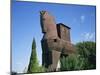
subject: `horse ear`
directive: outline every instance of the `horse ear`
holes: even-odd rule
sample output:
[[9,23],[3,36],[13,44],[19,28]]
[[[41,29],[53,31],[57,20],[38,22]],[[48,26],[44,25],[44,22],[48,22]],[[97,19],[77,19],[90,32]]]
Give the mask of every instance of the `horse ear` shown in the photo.
[[40,14],[43,15],[44,15],[46,11],[40,11]]

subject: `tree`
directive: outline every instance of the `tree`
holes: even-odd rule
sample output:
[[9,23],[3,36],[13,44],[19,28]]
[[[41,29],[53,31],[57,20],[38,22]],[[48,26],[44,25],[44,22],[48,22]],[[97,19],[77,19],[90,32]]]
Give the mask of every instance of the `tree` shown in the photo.
[[38,72],[39,66],[39,65],[36,52],[36,44],[35,39],[33,39],[32,46],[32,50],[30,60],[27,73],[29,73]]
[[80,56],[80,57],[85,59],[84,64],[85,62],[84,69],[95,69],[96,67],[96,43],[91,41],[87,41],[85,42],[81,42],[76,44],[77,51]]
[[70,55],[66,57],[62,57],[60,61],[61,63],[61,71],[66,71],[79,70],[83,69],[84,61],[84,59],[80,58],[80,56],[73,54]]
[[61,70],[64,71],[79,70],[80,70],[95,69],[96,67],[96,43],[91,41],[87,41],[83,42],[80,42],[75,45],[76,47],[76,52],[77,50],[76,54],[72,54],[66,57],[62,57],[60,61],[61,63]]

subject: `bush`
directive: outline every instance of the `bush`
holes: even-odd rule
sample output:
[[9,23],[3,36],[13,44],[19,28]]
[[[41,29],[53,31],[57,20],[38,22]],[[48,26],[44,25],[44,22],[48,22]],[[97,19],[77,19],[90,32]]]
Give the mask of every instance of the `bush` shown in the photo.
[[40,66],[38,70],[38,72],[46,72],[46,68],[42,66]]
[[85,42],[81,42],[76,44],[77,52],[80,56],[80,57],[85,59],[84,63],[85,63],[84,69],[95,69],[96,67],[96,43],[91,41],[87,41]]
[[62,57],[60,61],[61,63],[61,71],[67,71],[76,70],[80,70],[95,69],[96,67],[96,43],[95,42],[87,41],[85,42],[81,42],[76,44],[76,49],[77,53],[76,54],[72,54],[66,57]]
[[72,55],[67,56],[69,57],[62,57],[61,60],[61,71],[68,71],[75,70],[79,70],[83,69],[84,62],[84,58],[80,58],[80,56],[72,54]]

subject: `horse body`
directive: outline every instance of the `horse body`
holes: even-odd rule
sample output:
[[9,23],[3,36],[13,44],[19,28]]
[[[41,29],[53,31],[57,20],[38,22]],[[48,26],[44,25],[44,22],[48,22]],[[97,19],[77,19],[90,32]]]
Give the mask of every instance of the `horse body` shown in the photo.
[[40,14],[40,19],[42,31],[43,35],[44,33],[42,40],[41,39],[42,51],[42,65],[46,67],[46,69],[47,67],[49,71],[56,71],[57,65],[58,62],[62,55],[63,56],[69,56],[67,55],[74,52],[74,47],[72,43],[71,45],[69,30],[71,28],[67,27],[64,27],[62,23],[58,24],[57,25],[53,17],[54,16],[52,16],[46,11],[41,11]]

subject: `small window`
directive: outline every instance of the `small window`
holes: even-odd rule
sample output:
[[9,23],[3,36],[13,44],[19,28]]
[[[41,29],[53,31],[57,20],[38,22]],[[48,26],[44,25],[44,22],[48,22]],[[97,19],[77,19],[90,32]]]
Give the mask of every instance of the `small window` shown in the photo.
[[54,39],[54,42],[57,42],[57,39]]

